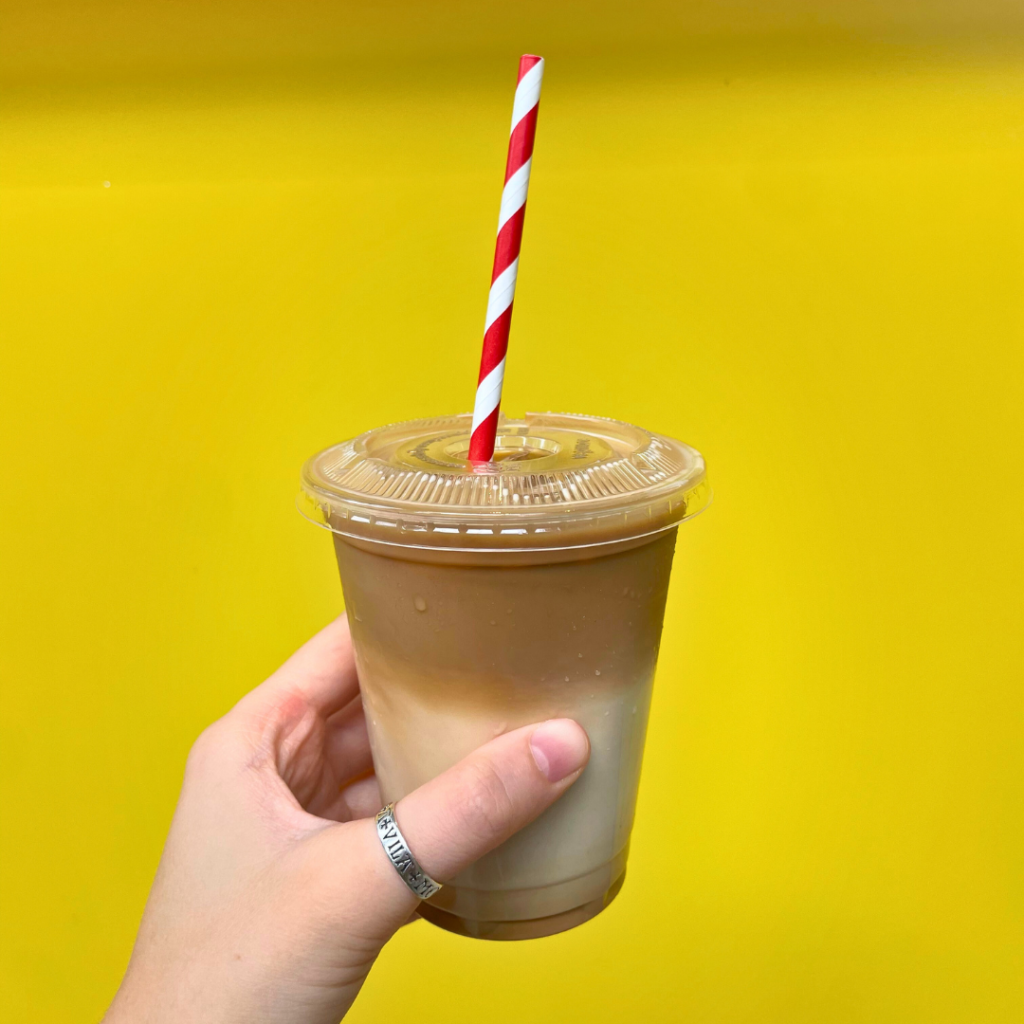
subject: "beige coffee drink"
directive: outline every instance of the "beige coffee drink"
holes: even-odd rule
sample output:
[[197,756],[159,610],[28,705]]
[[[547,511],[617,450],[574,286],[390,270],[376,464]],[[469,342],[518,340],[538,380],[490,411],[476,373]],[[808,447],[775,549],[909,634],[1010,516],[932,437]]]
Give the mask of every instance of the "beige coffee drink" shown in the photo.
[[588,731],[593,753],[581,779],[536,821],[462,873],[421,907],[422,916],[444,928],[480,938],[511,939],[553,934],[591,918],[614,898],[623,881],[677,525],[706,507],[710,496],[701,455],[684,444],[616,421],[565,415],[528,415],[523,421],[501,420],[494,462],[468,463],[469,416],[406,423],[373,431],[316,455],[304,468],[302,506],[306,515],[333,531],[376,769],[384,801],[396,801],[501,732],[554,717],[573,717]]

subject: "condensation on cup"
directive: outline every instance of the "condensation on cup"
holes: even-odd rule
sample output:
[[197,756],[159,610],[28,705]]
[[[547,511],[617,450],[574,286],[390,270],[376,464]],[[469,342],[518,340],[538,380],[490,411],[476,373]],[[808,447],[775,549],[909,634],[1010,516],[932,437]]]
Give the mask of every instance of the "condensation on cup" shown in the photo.
[[587,921],[610,903],[623,883],[677,526],[707,507],[711,495],[701,454],[681,442],[618,421],[575,415],[529,414],[522,420],[501,419],[493,462],[469,463],[469,415],[403,423],[374,430],[315,455],[303,469],[300,508],[308,518],[332,531],[353,640],[376,774],[385,803],[398,800],[500,733],[549,718],[572,717],[587,729],[593,752],[580,781],[538,819],[453,879],[419,909],[426,920],[457,933],[488,939],[521,939],[557,933]]

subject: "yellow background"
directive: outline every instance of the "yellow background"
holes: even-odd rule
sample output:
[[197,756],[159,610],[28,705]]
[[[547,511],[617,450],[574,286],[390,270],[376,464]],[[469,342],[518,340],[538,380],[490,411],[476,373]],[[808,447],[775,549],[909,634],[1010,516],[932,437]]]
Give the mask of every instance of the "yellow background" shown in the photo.
[[472,942],[417,924],[386,950],[350,1018],[357,1022],[1012,1022],[1024,1019],[1024,703],[1021,686],[1024,183],[1024,23],[1019,3],[941,2],[523,3],[57,3],[7,2],[3,20],[2,345],[0,349],[1,1019],[41,1023],[99,1018],[125,965],[193,737],[342,607],[329,541],[294,511],[299,464],[316,449],[387,420],[469,409],[478,355],[516,58],[529,49],[548,59],[505,399],[508,412],[551,408],[616,416],[689,440],[708,456],[717,504],[681,532],[627,885],[611,909],[584,928],[547,940],[509,945]]

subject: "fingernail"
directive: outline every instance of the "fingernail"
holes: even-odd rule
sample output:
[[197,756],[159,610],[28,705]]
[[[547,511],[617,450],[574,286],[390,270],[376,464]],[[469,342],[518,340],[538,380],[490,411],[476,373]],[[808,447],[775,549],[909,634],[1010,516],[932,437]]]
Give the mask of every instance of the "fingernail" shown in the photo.
[[589,759],[589,740],[584,729],[571,719],[555,719],[544,723],[534,730],[530,739],[531,753],[539,769],[552,782],[558,782],[583,767]]

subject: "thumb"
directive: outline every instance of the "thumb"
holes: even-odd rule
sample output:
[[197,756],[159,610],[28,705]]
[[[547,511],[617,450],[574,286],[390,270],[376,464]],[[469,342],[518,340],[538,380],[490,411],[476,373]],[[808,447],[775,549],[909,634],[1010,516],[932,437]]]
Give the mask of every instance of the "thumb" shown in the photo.
[[440,881],[449,879],[540,815],[578,778],[589,758],[589,741],[585,730],[571,719],[556,719],[534,726],[527,726],[489,742],[449,770],[398,802],[394,815],[416,859],[428,874]]
[[[538,725],[527,726],[493,739],[447,771],[400,800],[395,807],[394,817],[419,867],[442,884],[535,819],[576,781],[590,757],[589,739],[581,726],[569,719],[553,719]],[[373,926],[392,931],[402,924],[419,902],[402,879],[383,850],[373,820],[366,820],[358,845],[367,845],[360,860],[371,869],[375,892]]]

